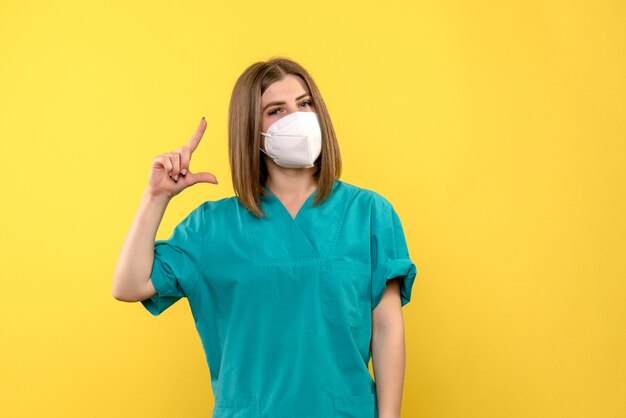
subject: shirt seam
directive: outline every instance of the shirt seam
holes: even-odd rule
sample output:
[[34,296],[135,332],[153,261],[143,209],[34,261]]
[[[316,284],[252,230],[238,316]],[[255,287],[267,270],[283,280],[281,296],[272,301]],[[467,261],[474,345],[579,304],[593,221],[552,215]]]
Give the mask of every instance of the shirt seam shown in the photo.
[[337,240],[340,233],[342,229],[349,206],[352,201],[356,196],[357,188],[350,190],[351,193],[345,204],[342,214],[334,233],[330,247],[326,256],[331,258],[335,250]]
[[[204,272],[200,270],[198,277],[194,280],[193,287],[190,291],[189,297],[195,297],[197,287],[199,282],[204,276]],[[201,266],[201,261],[205,252],[205,245],[206,235],[202,234],[200,254],[197,261],[199,269]],[[204,231],[205,222],[204,217],[204,202],[200,208],[200,223],[201,231]]]

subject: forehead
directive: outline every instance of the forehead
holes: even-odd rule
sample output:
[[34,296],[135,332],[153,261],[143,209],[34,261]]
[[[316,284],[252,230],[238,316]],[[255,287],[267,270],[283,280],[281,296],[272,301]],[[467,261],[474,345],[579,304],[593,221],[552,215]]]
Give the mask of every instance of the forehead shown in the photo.
[[306,83],[298,76],[289,74],[284,78],[273,83],[265,90],[261,97],[262,101],[262,104],[275,100],[292,100],[304,93],[309,93]]

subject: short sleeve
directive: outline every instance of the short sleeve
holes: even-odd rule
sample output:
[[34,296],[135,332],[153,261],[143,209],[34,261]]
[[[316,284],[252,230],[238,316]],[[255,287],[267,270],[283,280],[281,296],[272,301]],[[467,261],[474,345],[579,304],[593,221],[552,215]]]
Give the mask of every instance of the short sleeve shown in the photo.
[[388,280],[396,278],[400,279],[401,306],[407,305],[411,298],[412,287],[418,270],[410,258],[404,233],[398,214],[390,203],[386,203],[383,208],[373,215],[371,239],[372,263],[372,283],[371,306],[372,310],[377,306],[382,298]]
[[194,289],[202,274],[201,263],[203,248],[203,205],[200,205],[182,220],[174,229],[168,240],[156,240],[154,244],[154,259],[150,276],[157,294],[141,301],[143,305],[152,315],[157,316],[180,299],[189,295]]

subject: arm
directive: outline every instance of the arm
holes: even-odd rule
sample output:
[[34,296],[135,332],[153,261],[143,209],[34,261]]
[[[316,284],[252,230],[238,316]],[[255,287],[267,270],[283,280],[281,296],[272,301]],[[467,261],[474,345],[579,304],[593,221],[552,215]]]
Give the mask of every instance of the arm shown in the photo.
[[388,281],[381,301],[372,312],[372,357],[376,386],[379,418],[400,418],[402,395],[404,380],[405,358],[404,323],[401,309],[400,288],[399,280],[395,279]]
[[170,200],[186,188],[200,182],[206,182],[217,184],[217,178],[209,172],[193,173],[189,170],[191,155],[196,149],[206,128],[206,121],[203,117],[196,131],[186,145],[155,157],[152,162],[148,185],[144,191],[139,207],[120,252],[115,270],[112,291],[113,297],[119,300],[132,302],[146,299],[153,296],[157,293],[150,277],[154,263],[155,237],[166,208]]
[[154,249],[154,243],[157,231],[170,198],[162,195],[152,195],[147,187],[144,192],[137,212],[121,249],[115,270],[112,291],[113,297],[118,300],[132,302],[142,300],[155,295],[156,291],[149,276],[153,265]]

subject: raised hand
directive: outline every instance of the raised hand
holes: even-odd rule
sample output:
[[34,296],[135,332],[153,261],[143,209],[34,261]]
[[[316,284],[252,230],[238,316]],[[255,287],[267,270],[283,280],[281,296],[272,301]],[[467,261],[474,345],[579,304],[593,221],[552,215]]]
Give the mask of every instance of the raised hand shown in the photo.
[[218,184],[216,177],[212,173],[206,172],[194,173],[190,172],[189,168],[191,157],[199,144],[207,125],[206,121],[203,116],[196,131],[186,145],[169,152],[159,155],[153,159],[149,179],[148,188],[150,193],[156,196],[164,196],[170,198],[174,197],[186,188],[200,182]]

